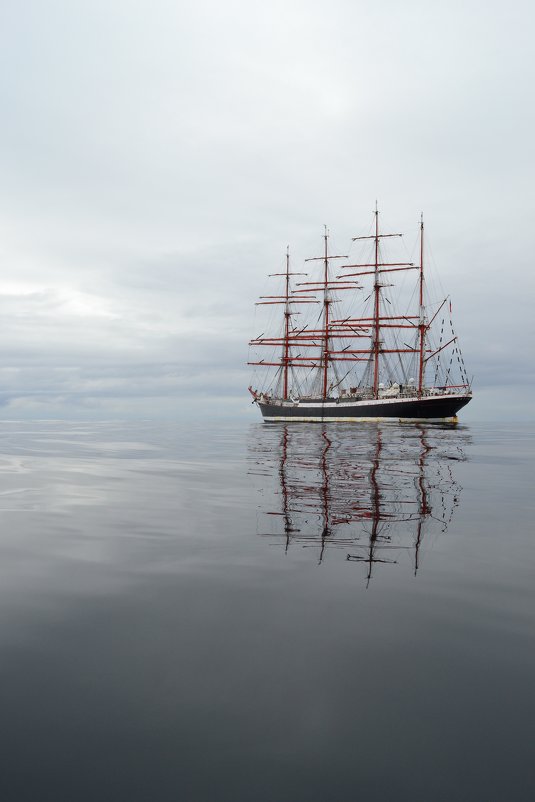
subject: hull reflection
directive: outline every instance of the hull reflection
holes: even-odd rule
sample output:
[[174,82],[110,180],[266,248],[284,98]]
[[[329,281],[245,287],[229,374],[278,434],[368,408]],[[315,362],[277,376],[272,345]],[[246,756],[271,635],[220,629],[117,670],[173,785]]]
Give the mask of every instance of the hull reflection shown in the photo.
[[424,544],[447,529],[459,504],[461,487],[454,473],[455,463],[466,460],[465,449],[471,438],[466,430],[420,424],[408,427],[389,424],[368,425],[357,430],[353,427],[335,426],[294,427],[286,424],[269,429],[254,427],[249,446],[250,473],[255,477],[261,501],[258,534],[284,547],[286,553],[293,548],[313,549],[320,564],[326,559],[329,550],[341,551],[345,560],[361,564],[368,585],[378,564],[398,564],[407,555],[415,575],[420,568]]

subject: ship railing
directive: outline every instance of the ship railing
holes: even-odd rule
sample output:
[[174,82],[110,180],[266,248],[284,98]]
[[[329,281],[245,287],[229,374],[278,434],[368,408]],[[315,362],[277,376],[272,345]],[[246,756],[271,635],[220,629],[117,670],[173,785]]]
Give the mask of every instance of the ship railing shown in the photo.
[[[451,395],[468,394],[471,388],[467,385],[457,385],[426,387],[419,392],[417,387],[413,385],[399,385],[398,387],[394,386],[389,387],[379,390],[378,398],[382,400],[393,399],[409,399],[421,397],[431,397],[439,395]],[[348,400],[353,399],[371,400],[375,398],[373,388],[352,388],[351,391],[347,391],[341,394],[341,397]]]

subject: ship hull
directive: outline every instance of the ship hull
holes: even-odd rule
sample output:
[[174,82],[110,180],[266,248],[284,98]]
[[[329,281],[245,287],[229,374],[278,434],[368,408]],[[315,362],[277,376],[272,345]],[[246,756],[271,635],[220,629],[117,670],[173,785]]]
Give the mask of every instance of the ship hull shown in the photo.
[[320,402],[311,400],[296,402],[284,402],[278,401],[258,402],[263,418],[265,422],[353,422],[382,421],[455,423],[457,419],[457,412],[471,400],[471,395],[455,395],[450,394],[441,396],[430,396],[419,398],[355,400],[340,400],[330,399]]

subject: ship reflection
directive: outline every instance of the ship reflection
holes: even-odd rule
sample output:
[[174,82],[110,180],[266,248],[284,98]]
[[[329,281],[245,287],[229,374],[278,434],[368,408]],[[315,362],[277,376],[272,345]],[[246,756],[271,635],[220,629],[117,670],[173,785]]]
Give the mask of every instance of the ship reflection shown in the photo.
[[283,546],[286,553],[297,547],[314,549],[319,565],[326,559],[329,549],[343,550],[346,560],[362,564],[366,582],[370,583],[378,564],[396,564],[408,559],[416,575],[420,567],[425,543],[431,544],[436,536],[445,532],[459,503],[461,488],[454,474],[455,462],[466,460],[465,448],[471,439],[466,430],[426,425],[398,426],[391,424],[367,424],[357,429],[338,425],[255,427],[249,446],[250,473],[258,477],[259,493],[261,499],[258,533]]

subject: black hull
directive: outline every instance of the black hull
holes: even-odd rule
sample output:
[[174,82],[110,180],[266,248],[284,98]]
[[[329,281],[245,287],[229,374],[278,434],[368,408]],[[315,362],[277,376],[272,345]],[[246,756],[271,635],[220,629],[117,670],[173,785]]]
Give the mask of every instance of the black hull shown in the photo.
[[301,422],[312,421],[352,421],[381,420],[385,419],[403,421],[419,420],[440,421],[451,421],[456,419],[457,412],[471,400],[471,396],[463,395],[447,395],[447,396],[404,399],[373,400],[369,401],[327,400],[323,403],[305,402],[306,403],[270,402],[258,402],[262,415],[266,422],[289,421]]

